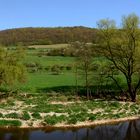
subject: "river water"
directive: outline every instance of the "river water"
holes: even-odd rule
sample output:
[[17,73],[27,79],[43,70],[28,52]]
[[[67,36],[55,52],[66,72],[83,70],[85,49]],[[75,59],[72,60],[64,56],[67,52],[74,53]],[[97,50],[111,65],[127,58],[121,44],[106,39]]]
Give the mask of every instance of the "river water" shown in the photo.
[[57,130],[41,129],[34,130],[26,129],[0,129],[0,140],[140,140],[140,120],[137,120],[133,121],[120,123],[113,125],[105,125],[93,127],[67,130],[63,130],[61,129]]

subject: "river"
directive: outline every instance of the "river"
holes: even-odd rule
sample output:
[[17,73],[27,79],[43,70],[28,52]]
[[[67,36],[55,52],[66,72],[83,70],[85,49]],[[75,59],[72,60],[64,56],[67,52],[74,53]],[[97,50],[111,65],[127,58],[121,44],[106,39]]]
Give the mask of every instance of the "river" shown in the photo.
[[105,125],[93,127],[76,129],[70,129],[72,130],[64,129],[51,130],[43,128],[44,129],[35,129],[37,130],[29,129],[0,129],[0,140],[140,140],[140,120],[136,120],[134,121],[129,121],[112,125]]

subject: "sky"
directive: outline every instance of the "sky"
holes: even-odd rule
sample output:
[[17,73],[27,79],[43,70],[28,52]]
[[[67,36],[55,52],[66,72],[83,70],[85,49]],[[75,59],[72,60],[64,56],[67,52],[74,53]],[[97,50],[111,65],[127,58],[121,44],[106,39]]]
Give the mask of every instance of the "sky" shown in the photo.
[[98,21],[105,18],[114,19],[117,23],[118,27],[121,23],[121,19],[123,15],[127,15],[131,13],[134,13],[140,16],[140,0],[0,0],[0,30],[8,29],[12,28],[29,27],[48,27],[69,26],[84,26],[91,27],[95,28],[96,26],[97,21]]

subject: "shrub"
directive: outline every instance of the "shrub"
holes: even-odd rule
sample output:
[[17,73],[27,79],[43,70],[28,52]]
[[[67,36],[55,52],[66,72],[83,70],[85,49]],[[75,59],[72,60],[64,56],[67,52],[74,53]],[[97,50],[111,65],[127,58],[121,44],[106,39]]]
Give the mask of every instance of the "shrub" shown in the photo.
[[96,115],[94,114],[89,114],[89,120],[93,121],[96,120]]
[[60,69],[62,72],[65,68],[65,66],[61,65],[60,68]]
[[44,70],[49,71],[50,70],[50,66],[48,66],[44,68],[46,69]]
[[76,115],[70,115],[68,120],[67,121],[68,124],[76,124],[77,123],[77,119]]
[[71,65],[67,65],[69,66],[66,66],[66,70],[72,70],[72,66]]
[[36,63],[34,62],[30,62],[25,64],[27,66],[25,67],[31,68],[32,67],[36,67]]
[[47,123],[49,125],[56,125],[54,124],[60,123],[66,120],[66,116],[63,115],[57,116],[56,115],[50,116],[47,115],[45,118],[45,123]]
[[39,113],[38,112],[34,112],[33,114],[32,112],[32,117],[34,117],[36,119],[41,119],[41,117]]
[[51,68],[51,70],[52,74],[56,75],[60,74],[60,67],[57,65],[53,65]]
[[1,112],[0,114],[0,118],[3,118],[3,114]]
[[0,120],[0,126],[21,126],[22,125],[21,121],[17,120]]
[[7,114],[3,117],[10,118],[15,118],[13,119],[18,118],[16,119],[20,118],[19,115],[20,114],[15,113],[9,113],[11,114]]
[[21,119],[25,120],[29,120],[31,118],[28,112],[26,111],[25,110],[22,114]]

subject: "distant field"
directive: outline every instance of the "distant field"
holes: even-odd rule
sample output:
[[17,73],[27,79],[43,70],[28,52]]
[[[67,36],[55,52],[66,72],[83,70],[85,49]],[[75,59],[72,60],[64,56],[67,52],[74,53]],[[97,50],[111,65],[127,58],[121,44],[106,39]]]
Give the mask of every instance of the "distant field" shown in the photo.
[[40,90],[41,91],[42,89],[42,91],[48,88],[58,87],[69,86],[74,86],[75,84],[75,80],[74,73],[70,72],[66,72],[62,74],[57,75],[53,75],[46,72],[40,72],[42,73],[36,72],[38,73],[30,73],[28,74],[28,78],[27,82],[23,85],[20,85],[20,89],[23,91],[32,92],[36,92]]
[[43,69],[39,71],[31,73],[27,73],[27,82],[24,84],[18,85],[19,88],[23,91],[32,92],[36,92],[40,89],[50,88],[54,87],[69,86],[74,86],[75,84],[74,70],[66,70],[66,69],[60,72],[60,74],[56,75],[51,73],[50,71],[46,71],[45,68],[50,66],[51,67],[55,65],[64,66],[73,66],[74,64],[75,58],[73,57],[54,56],[47,56],[39,57],[37,54],[40,49],[41,48],[38,48],[34,50],[27,50],[27,54],[25,58],[24,63],[37,63],[41,65]]
[[41,65],[45,67],[45,66],[49,66],[57,64],[58,65],[70,65],[68,64],[72,65],[74,62],[75,58],[74,57],[70,57],[56,56],[51,56],[39,57],[35,55],[27,55],[26,59],[25,57],[25,62],[37,62],[41,64]]
[[[36,92],[40,91],[44,92],[47,89],[63,88],[65,86],[66,88],[64,89],[75,86],[76,81],[75,76],[75,68],[74,70],[75,57],[61,56],[39,56],[38,53],[40,50],[44,50],[44,48],[39,48],[35,49],[27,49],[27,53],[25,58],[24,60],[24,64],[32,66],[28,68],[27,76],[27,80],[26,83],[22,84],[17,84],[15,88],[17,88],[24,92]],[[104,63],[106,63],[106,61],[102,58],[96,57],[95,59],[94,57],[94,62],[98,64],[102,65],[102,69],[104,69]],[[98,70],[95,74],[95,72],[92,73],[93,82],[92,80],[94,86],[96,86],[98,83],[98,79],[96,75],[98,74]],[[52,73],[52,67],[57,66],[58,66],[60,71],[58,74]],[[125,82],[124,76],[120,75],[116,77],[120,82],[120,83],[124,84]],[[82,80],[80,75],[78,78],[78,85],[80,86],[84,84],[83,78]],[[40,68],[41,66],[41,70],[36,67],[36,63]],[[45,45],[47,46],[51,46],[53,45]],[[70,67],[70,69],[66,69],[69,67]],[[59,45],[55,45],[53,46],[58,46]],[[31,65],[35,65],[35,67],[33,66]],[[99,81],[102,82],[104,81]]]
[[69,45],[67,44],[55,44],[51,45],[32,45],[27,47],[29,48],[33,48],[37,49],[41,48],[44,49],[42,48],[49,49],[54,49],[65,48]]

